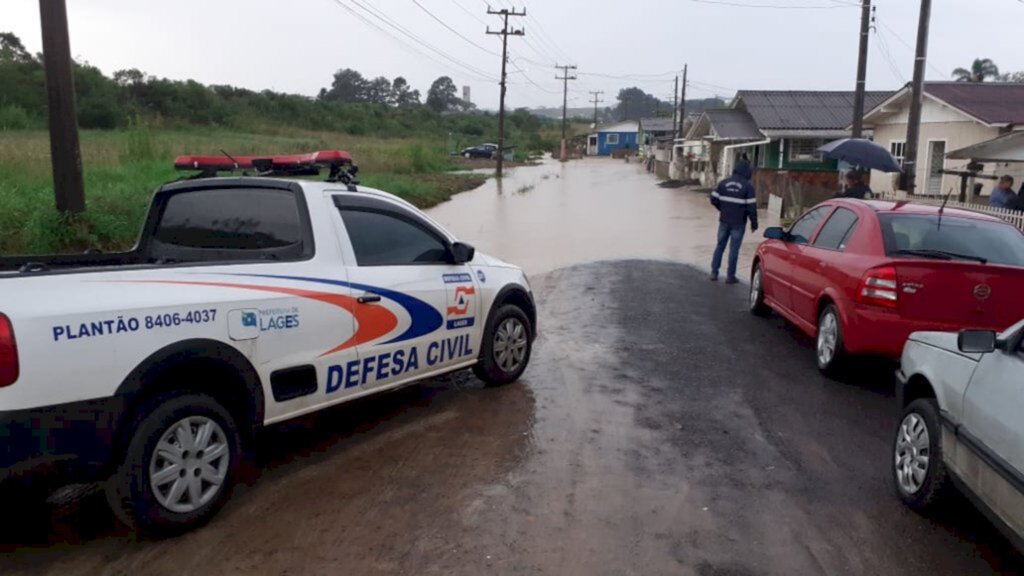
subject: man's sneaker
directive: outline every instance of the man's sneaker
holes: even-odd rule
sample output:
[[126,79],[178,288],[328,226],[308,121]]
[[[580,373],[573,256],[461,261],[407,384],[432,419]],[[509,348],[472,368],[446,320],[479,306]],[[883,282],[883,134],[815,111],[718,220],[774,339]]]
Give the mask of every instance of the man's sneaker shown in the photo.
[[719,278],[718,279],[718,275],[714,274],[712,274],[709,278],[710,281],[713,282],[717,282]]
[[725,283],[728,284],[736,284],[740,281],[734,276],[730,276],[726,278]]

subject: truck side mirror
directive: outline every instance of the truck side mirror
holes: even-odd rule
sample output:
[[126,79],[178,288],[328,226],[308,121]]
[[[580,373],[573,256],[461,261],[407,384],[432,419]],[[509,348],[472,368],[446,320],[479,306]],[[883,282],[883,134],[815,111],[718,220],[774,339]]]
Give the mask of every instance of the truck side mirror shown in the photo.
[[472,261],[475,255],[475,248],[468,244],[461,242],[456,242],[452,244],[451,249],[452,260],[454,264],[463,264]]

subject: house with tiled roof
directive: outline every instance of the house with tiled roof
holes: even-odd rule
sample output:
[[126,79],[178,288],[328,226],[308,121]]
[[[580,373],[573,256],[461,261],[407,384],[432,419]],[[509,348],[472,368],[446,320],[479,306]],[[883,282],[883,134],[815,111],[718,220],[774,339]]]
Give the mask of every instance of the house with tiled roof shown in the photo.
[[[744,156],[758,169],[755,174],[759,179],[783,171],[789,178],[821,186],[838,185],[837,162],[819,156],[816,150],[826,142],[849,136],[853,113],[854,93],[850,91],[802,91],[740,90],[727,109],[706,111],[689,131],[685,142],[679,144],[682,153],[695,161],[703,160],[700,179],[707,184],[729,174],[737,161]],[[892,92],[872,92],[865,93],[865,107],[870,108],[887,99]]]
[[[1007,140],[999,138],[1024,129],[1024,84],[987,82],[981,83],[957,82],[926,82],[923,91],[919,144],[916,162],[916,193],[937,196],[960,191],[961,177],[950,173],[964,170],[972,159],[984,163],[983,173],[990,175],[1011,174],[1018,184],[1024,179],[1024,163],[998,161],[1001,157],[986,153],[987,146],[977,146],[994,140],[993,145],[1000,145]],[[872,107],[866,107],[864,126],[873,130],[875,142],[889,149],[894,156],[903,162],[911,93],[908,85]],[[899,185],[894,178],[873,173],[872,187],[875,191],[891,192]],[[983,182],[983,194],[988,194],[995,183],[991,179]],[[974,158],[967,158],[971,153],[956,153],[952,159],[947,155],[964,149],[976,150]]]

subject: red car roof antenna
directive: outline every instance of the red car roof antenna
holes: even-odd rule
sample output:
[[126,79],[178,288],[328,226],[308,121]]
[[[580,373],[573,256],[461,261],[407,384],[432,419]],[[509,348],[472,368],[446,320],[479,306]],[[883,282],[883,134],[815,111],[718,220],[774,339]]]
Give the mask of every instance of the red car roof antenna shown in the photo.
[[220,172],[243,171],[243,175],[247,175],[247,169],[252,169],[260,176],[282,176],[287,177],[319,175],[321,167],[329,167],[328,182],[343,182],[352,191],[358,183],[358,169],[349,153],[341,150],[322,150],[305,154],[232,156],[222,150],[222,155],[212,156],[186,155],[175,158],[174,167],[179,170],[195,170],[199,171],[193,178],[204,178],[215,177]]

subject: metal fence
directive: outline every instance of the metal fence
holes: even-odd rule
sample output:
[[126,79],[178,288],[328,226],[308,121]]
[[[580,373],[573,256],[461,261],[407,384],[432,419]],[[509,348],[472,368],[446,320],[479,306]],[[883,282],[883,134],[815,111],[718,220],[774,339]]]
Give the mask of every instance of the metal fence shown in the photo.
[[[1001,208],[997,208],[985,205],[949,200],[946,204],[947,207],[952,208],[964,209],[996,216],[1010,223],[1024,231],[1024,212],[1015,210]],[[883,194],[878,197],[883,200],[898,201],[908,201],[914,203],[936,206],[941,206],[943,203],[943,198],[939,197],[923,197],[919,196],[911,197],[901,197],[891,194]]]

